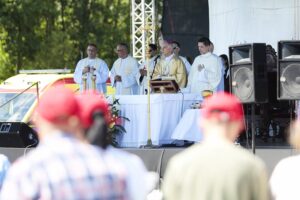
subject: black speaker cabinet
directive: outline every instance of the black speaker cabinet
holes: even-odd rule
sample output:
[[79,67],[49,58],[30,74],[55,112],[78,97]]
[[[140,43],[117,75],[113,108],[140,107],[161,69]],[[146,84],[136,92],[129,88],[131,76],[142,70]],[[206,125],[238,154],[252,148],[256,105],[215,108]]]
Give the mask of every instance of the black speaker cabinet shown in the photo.
[[279,100],[300,100],[300,40],[296,41],[278,41],[278,50],[277,79],[277,96]]
[[21,148],[28,147],[35,147],[38,143],[38,139],[36,131],[34,130],[26,124],[21,122],[0,122],[0,147],[17,147]]
[[246,103],[264,103],[268,102],[268,83],[267,78],[266,55],[266,43],[253,43],[251,44],[246,44],[231,46],[229,48],[230,79],[230,92],[239,98],[241,102]]

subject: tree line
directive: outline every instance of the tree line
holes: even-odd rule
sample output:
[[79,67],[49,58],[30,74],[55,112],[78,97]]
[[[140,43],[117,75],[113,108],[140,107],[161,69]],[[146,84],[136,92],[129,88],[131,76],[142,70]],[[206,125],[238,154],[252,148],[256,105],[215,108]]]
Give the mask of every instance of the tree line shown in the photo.
[[129,44],[130,40],[130,0],[0,0],[0,80],[3,80],[16,73],[21,69],[64,69],[62,68],[74,69],[77,62],[80,58],[86,56],[86,49],[87,43],[91,42],[97,44],[99,48],[98,56],[104,59],[110,67],[116,57],[114,50],[117,43],[121,41]]

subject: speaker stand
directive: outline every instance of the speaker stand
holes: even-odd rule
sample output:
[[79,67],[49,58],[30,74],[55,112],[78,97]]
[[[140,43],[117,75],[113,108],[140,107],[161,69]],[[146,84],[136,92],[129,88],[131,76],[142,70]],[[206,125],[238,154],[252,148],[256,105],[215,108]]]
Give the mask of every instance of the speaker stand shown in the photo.
[[254,155],[255,153],[255,105],[253,102],[251,105],[251,127],[252,143],[252,151]]

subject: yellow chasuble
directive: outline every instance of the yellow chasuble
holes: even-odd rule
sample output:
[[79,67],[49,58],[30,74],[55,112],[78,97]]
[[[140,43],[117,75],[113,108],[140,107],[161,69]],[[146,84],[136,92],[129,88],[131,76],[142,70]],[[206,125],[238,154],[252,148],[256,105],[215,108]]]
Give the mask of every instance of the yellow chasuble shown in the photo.
[[165,58],[161,59],[160,60],[155,67],[152,79],[164,78],[164,77],[173,79],[176,81],[180,88],[182,88],[186,87],[187,79],[187,74],[185,66],[182,60],[178,57],[174,55],[172,55],[172,57],[168,59],[169,58]]

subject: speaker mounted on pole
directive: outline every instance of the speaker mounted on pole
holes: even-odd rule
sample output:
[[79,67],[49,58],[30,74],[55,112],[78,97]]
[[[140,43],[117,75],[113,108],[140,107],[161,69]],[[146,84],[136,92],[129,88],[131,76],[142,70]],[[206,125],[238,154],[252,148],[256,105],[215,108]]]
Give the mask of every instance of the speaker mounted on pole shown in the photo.
[[277,75],[277,96],[278,100],[300,100],[300,40],[289,40],[285,41],[278,41],[278,54]]
[[246,44],[230,46],[229,49],[230,78],[230,90],[233,94],[239,98],[242,103],[264,103],[268,102],[268,89],[266,63],[266,43],[253,43],[251,44]]

